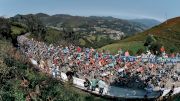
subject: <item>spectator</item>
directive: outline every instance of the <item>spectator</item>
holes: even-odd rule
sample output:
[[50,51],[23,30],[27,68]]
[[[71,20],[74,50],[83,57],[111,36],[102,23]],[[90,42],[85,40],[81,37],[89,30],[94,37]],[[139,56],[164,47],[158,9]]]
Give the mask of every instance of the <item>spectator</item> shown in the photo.
[[97,88],[98,79],[97,81],[96,76],[93,77],[95,78],[91,80],[91,91],[95,91],[96,86]]
[[101,81],[100,79],[98,83],[99,89],[99,94],[102,95],[105,87],[106,87],[106,83],[101,79]]
[[90,85],[91,85],[90,81],[86,78],[85,77],[84,87],[86,87],[88,91],[90,89]]

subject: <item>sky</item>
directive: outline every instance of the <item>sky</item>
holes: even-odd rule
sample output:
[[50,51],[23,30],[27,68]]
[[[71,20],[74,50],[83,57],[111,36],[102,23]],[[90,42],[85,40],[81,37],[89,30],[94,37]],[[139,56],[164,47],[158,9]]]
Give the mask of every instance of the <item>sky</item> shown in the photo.
[[180,16],[180,0],[0,0],[0,16],[9,17],[13,16],[17,14],[27,14],[34,13],[32,14],[39,13],[46,13],[51,15],[56,14],[67,14],[81,16],[110,16],[118,18],[127,19],[135,19],[146,18],[155,19],[161,21],[175,17]]

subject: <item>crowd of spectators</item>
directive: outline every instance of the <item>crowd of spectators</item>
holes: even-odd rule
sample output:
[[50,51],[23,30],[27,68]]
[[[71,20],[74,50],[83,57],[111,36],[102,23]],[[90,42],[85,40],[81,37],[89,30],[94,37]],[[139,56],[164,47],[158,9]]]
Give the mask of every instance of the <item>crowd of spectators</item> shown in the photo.
[[[132,88],[141,88],[143,89],[148,87],[151,88],[160,87],[164,87],[169,88],[173,83],[176,86],[180,86],[180,71],[178,70],[177,63],[166,63],[165,61],[161,62],[152,62],[143,60],[143,57],[149,58],[153,57],[155,59],[156,56],[151,54],[150,52],[146,53],[142,53],[142,55],[135,58],[129,54],[128,50],[124,52],[120,48],[116,55],[112,55],[107,49],[102,51],[91,48],[80,48],[82,47],[72,45],[66,46],[58,45],[60,46],[55,46],[52,44],[48,45],[43,42],[39,42],[33,39],[29,39],[25,36],[21,36],[18,38],[20,50],[24,52],[28,58],[32,58],[37,61],[40,69],[45,72],[54,76],[52,77],[58,77],[61,71],[65,73],[69,71],[73,72],[73,76],[86,80],[85,85],[90,90],[90,84],[93,91],[98,84],[100,88],[100,93],[102,93],[103,89],[105,83],[109,85],[120,86]],[[159,57],[161,60],[164,57]],[[176,58],[179,57],[177,53]],[[159,59],[154,60],[155,61]]]

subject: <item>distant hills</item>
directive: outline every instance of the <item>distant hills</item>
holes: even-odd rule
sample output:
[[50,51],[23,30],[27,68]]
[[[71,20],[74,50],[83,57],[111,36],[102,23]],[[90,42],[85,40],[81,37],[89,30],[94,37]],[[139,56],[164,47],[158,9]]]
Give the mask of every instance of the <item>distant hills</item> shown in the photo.
[[[137,19],[129,20],[114,18],[110,16],[105,17],[95,16],[83,17],[85,16],[73,16],[65,14],[60,14],[50,15],[42,13],[33,14],[33,15],[39,18],[46,26],[49,26],[54,27],[60,30],[67,28],[69,29],[70,28],[77,32],[82,32],[89,34],[102,34],[100,33],[107,34],[112,34],[117,37],[118,36],[123,36],[123,35],[127,36],[141,32],[142,32],[147,29],[156,25],[160,24],[160,22],[156,20],[150,19]],[[25,15],[21,15],[19,14],[15,16],[12,18],[18,19],[24,16],[32,15],[32,14]],[[121,39],[121,37],[117,38],[120,39]]]
[[[126,20],[114,18],[112,17],[104,17],[92,16],[88,17],[78,16],[74,16],[62,14],[58,14],[54,15],[51,16],[46,14],[40,13],[34,15],[38,16],[43,23],[48,26],[51,26],[59,28],[66,28],[68,27],[76,29],[78,32],[82,30],[88,34],[96,33],[112,34],[118,34],[118,32],[117,33],[114,32],[116,31],[119,31],[119,33],[123,32],[126,35],[134,34],[140,32],[141,32],[148,28],[147,27],[139,23],[134,22]],[[111,33],[108,31],[115,31],[113,32],[115,33]],[[100,29],[101,31],[101,32],[99,31]]]
[[116,43],[110,44],[103,47],[100,49],[108,49],[115,53],[119,47],[126,49],[132,50],[134,53],[138,51],[137,50],[144,47],[143,45],[146,39],[146,38],[149,34],[153,35],[156,39],[157,40],[164,46],[165,46],[166,50],[167,51],[169,52],[171,48],[175,49],[176,52],[180,52],[180,17],[176,17],[168,20],[157,26],[152,27],[152,28],[147,30],[143,32],[127,38]]
[[[144,31],[148,29],[149,27],[141,22],[142,23],[129,20],[120,19],[109,16],[105,17],[95,16],[83,17],[85,16],[75,16],[64,14],[60,14],[50,15],[42,13],[37,13],[39,14],[33,14],[21,15],[19,14],[11,18],[10,19],[14,22],[21,23],[21,25],[23,25],[31,27],[32,29],[36,29],[38,31],[37,27],[40,26],[33,22],[39,22],[40,24],[39,19],[43,25],[47,27],[47,31],[41,36],[43,36],[43,40],[49,43],[64,44],[73,43],[81,46],[98,48],[118,41],[128,36],[132,36],[133,35]],[[29,26],[31,24],[34,26]],[[29,21],[26,20],[30,19],[29,20]]]
[[[73,16],[65,14],[59,14],[53,15],[51,16],[43,13],[39,13],[37,14],[33,14],[36,16],[47,26],[51,26],[59,28],[68,28],[66,27],[75,28],[80,30],[84,30],[84,32],[91,33],[93,33],[93,31],[97,31],[94,33],[100,33],[95,29],[98,28],[105,28],[101,31],[103,31],[103,33],[108,33],[105,29],[122,32],[127,35],[134,34],[143,31],[149,27],[146,26],[141,23],[133,21],[121,19],[110,17],[104,17],[92,16],[88,17],[78,16]],[[21,15],[18,15],[14,17],[17,17]]]
[[151,19],[131,19],[133,20],[129,20],[131,21],[143,24],[144,25],[148,28],[150,28],[154,26],[159,25],[161,22],[157,20]]

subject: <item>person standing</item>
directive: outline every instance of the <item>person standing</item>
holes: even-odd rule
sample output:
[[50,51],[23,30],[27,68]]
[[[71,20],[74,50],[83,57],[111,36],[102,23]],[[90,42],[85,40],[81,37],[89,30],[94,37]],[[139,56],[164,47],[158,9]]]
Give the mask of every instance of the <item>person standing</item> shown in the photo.
[[130,57],[128,49],[125,53],[125,61],[127,62],[129,59],[129,55]]
[[97,87],[98,79],[97,81],[96,76],[93,77],[95,78],[91,80],[91,91],[95,91],[96,85]]
[[118,53],[120,57],[123,55],[123,52],[121,48],[119,48]]
[[59,74],[59,67],[57,67],[54,65],[52,69],[52,73],[54,78],[56,78]]
[[103,80],[102,78],[101,81],[100,79],[98,83],[99,89],[99,94],[102,95],[105,87],[106,87],[106,84]]
[[169,97],[173,94],[175,86],[174,84],[171,88],[171,89],[168,94]]
[[163,45],[160,49],[162,57],[164,57],[166,55],[164,46]]

